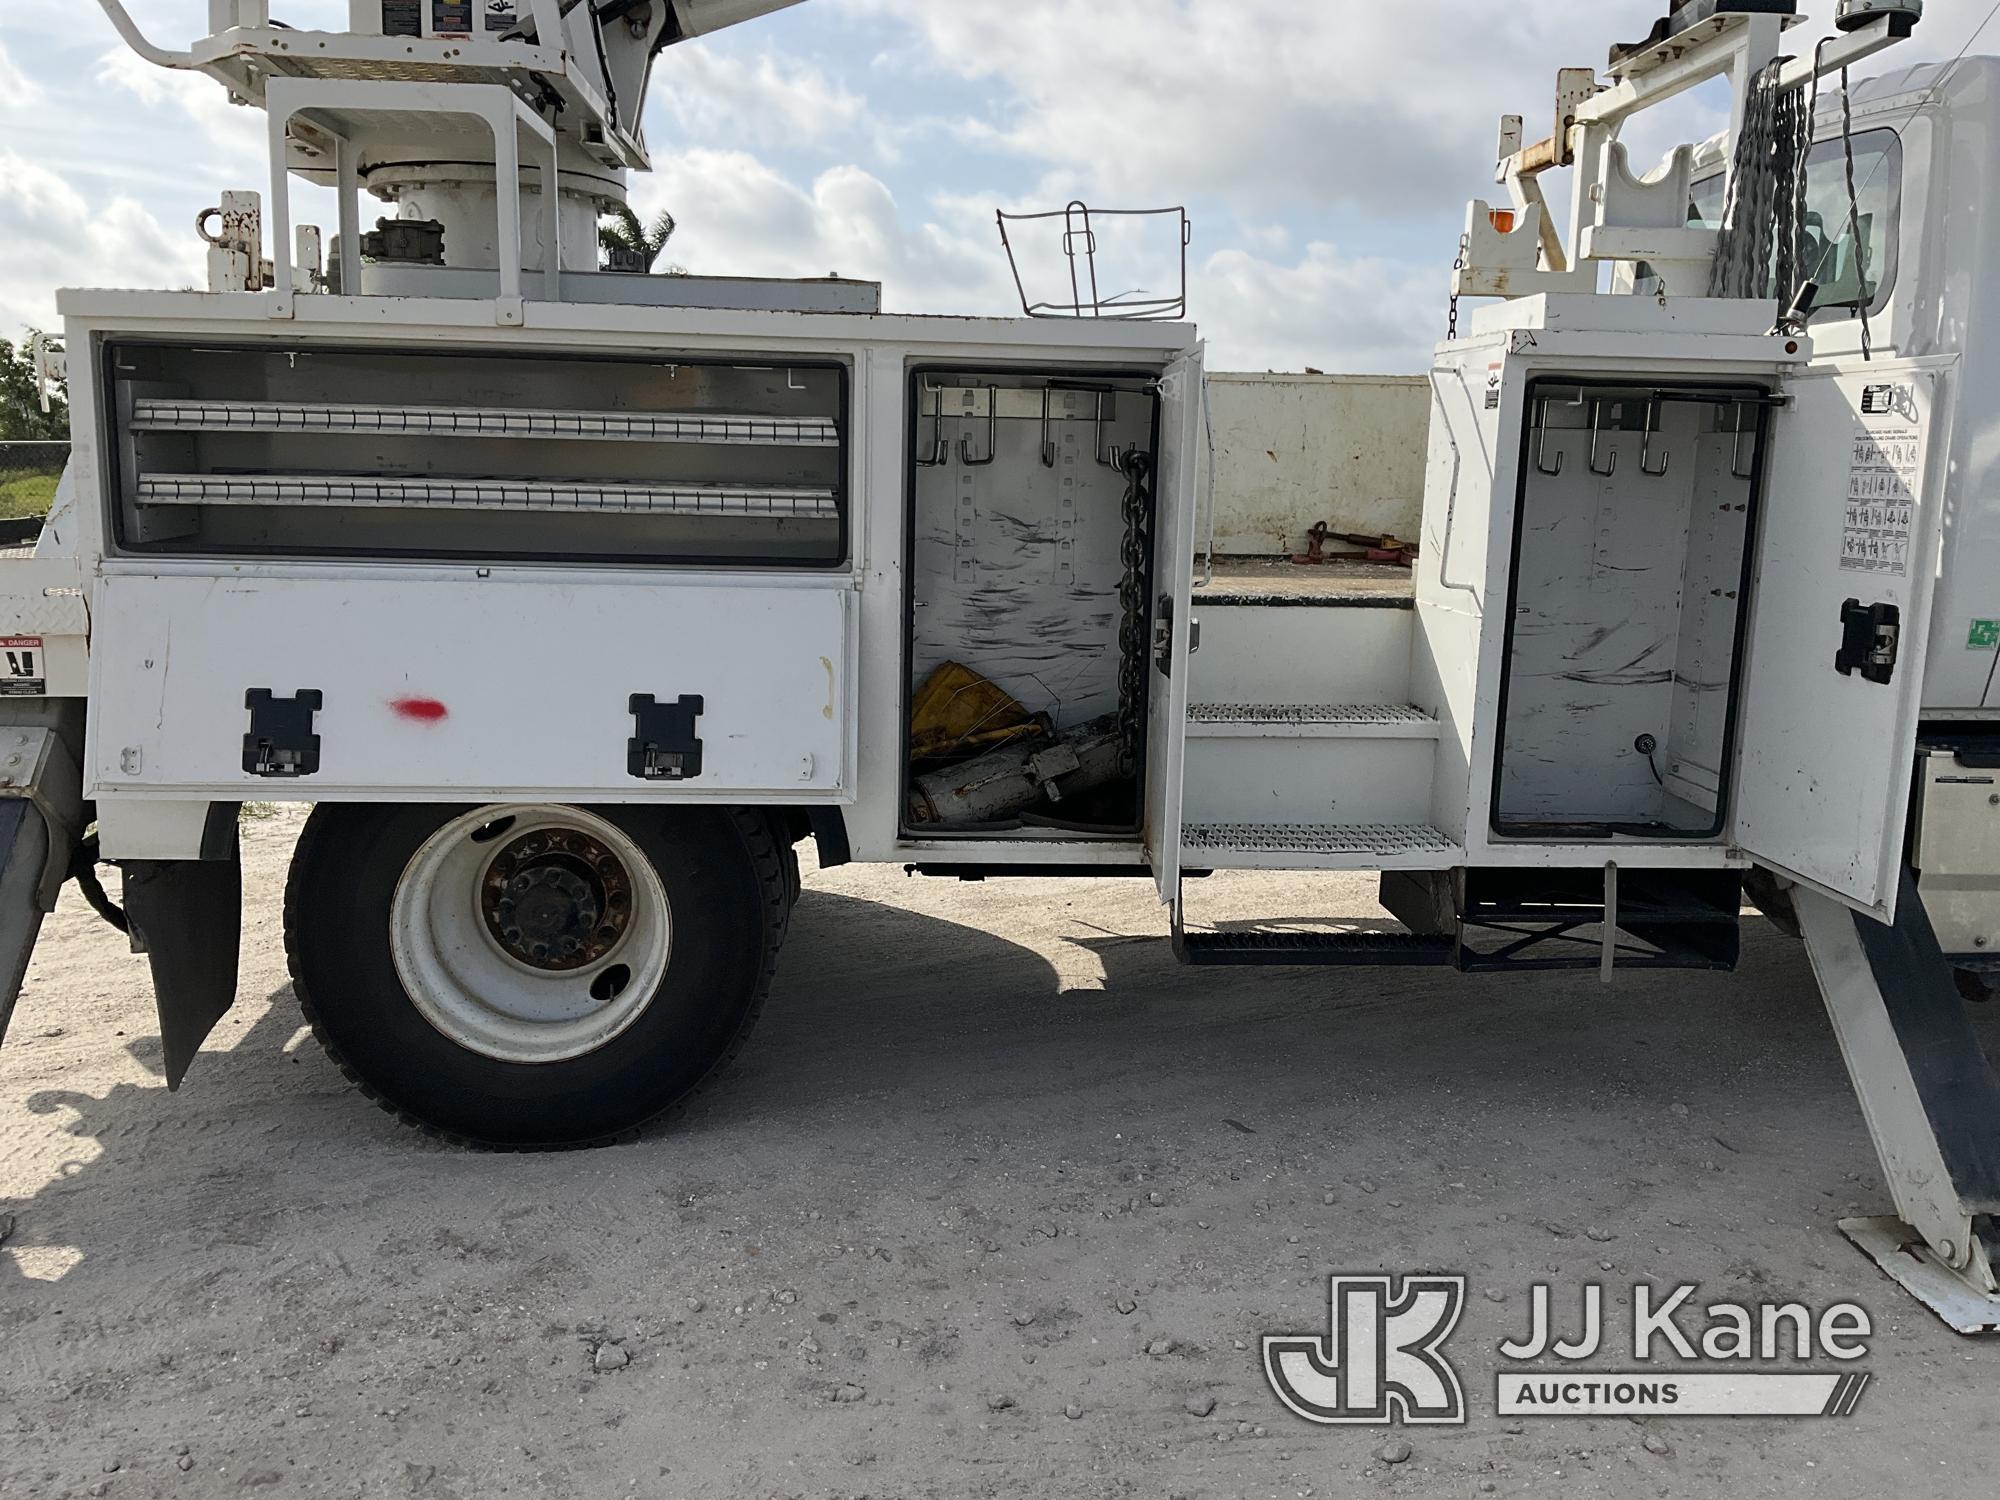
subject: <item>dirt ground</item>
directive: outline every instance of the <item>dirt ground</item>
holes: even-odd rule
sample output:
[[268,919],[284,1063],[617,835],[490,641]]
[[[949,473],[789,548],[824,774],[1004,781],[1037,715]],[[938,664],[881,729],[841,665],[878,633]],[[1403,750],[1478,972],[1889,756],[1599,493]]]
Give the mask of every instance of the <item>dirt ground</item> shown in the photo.
[[[1738,975],[1638,977],[1610,991],[1583,977],[1181,970],[1148,887],[1135,882],[947,884],[871,868],[810,876],[768,1014],[736,1070],[682,1124],[610,1152],[537,1158],[440,1150],[361,1100],[306,1037],[281,962],[279,895],[295,817],[251,823],[243,994],[177,1098],[163,1090],[143,962],[69,897],[46,930],[0,1068],[0,1274],[0,1496],[222,1496],[900,1497],[1918,1496],[1990,1492],[2000,1448],[2000,1345],[1959,1339],[1887,1283],[1834,1229],[1841,1214],[1887,1203],[1800,948],[1754,922]],[[1875,1314],[1868,1397],[1849,1420],[1504,1421],[1492,1412],[1498,1341],[1525,1331],[1529,1284],[1606,1282],[1619,1303],[1637,1279],[1701,1282],[1705,1299],[1858,1300]],[[1472,1400],[1467,1426],[1409,1430],[1407,1460],[1377,1430],[1312,1428],[1283,1411],[1259,1371],[1261,1334],[1324,1332],[1328,1273],[1463,1272],[1475,1290],[1450,1348]],[[1309,918],[1374,910],[1361,882],[1258,877],[1200,886],[1197,916]]]

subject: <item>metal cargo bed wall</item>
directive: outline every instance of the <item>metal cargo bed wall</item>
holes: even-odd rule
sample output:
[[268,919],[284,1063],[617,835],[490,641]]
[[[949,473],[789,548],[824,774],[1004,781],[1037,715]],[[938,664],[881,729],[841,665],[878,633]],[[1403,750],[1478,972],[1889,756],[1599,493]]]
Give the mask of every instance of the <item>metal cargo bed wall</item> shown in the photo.
[[1306,551],[1314,526],[1325,525],[1332,532],[1417,538],[1421,525],[1426,445],[1432,402],[1424,377],[1214,372],[1209,376],[1214,448],[1213,544],[1217,557],[1286,557]]

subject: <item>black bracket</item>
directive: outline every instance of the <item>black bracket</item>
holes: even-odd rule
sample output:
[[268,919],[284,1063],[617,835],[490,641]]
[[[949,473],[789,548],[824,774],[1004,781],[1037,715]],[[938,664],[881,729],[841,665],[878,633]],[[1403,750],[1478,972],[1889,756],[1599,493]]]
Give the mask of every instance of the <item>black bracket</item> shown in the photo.
[[696,734],[697,722],[706,709],[703,696],[683,696],[674,704],[661,704],[651,695],[632,695],[628,709],[635,718],[636,734],[628,743],[628,769],[631,776],[647,781],[684,781],[698,778],[702,774],[703,742]]
[[320,768],[320,738],[314,731],[314,716],[323,707],[323,696],[320,690],[300,690],[293,698],[277,698],[271,689],[257,688],[246,691],[245,702],[250,714],[250,728],[243,741],[243,767],[246,773],[267,778],[293,778],[314,775]]
[[1858,599],[1848,599],[1841,608],[1842,643],[1834,665],[1842,676],[1853,676],[1858,672],[1866,681],[1886,685],[1892,682],[1900,651],[1901,612],[1896,605],[1878,603],[1864,606]]

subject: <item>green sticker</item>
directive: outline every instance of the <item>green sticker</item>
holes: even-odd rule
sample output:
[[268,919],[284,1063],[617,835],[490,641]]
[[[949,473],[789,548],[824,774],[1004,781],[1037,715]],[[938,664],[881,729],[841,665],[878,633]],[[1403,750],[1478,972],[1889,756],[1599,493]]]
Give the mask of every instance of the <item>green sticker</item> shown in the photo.
[[1992,619],[1979,619],[1972,622],[1968,645],[1968,649],[1976,650],[1993,648],[2000,645],[2000,620]]

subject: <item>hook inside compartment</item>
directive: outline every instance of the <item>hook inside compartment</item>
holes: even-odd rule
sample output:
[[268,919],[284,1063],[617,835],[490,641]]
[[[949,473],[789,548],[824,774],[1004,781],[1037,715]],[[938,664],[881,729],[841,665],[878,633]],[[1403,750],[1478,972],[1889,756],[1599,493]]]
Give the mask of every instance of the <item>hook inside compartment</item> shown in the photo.
[[1658,478],[1666,476],[1671,467],[1671,453],[1663,453],[1657,467],[1653,466],[1652,457],[1655,437],[1660,435],[1660,402],[1656,399],[1648,404],[1640,460],[1641,471],[1649,477]]
[[988,409],[986,452],[984,457],[975,457],[972,438],[968,436],[960,440],[960,451],[961,461],[965,466],[974,468],[987,467],[996,462],[998,454],[999,392],[995,386],[986,386],[985,391]]
[[931,406],[932,437],[926,458],[921,449],[915,461],[919,468],[941,467],[949,460],[951,449],[943,430],[944,415],[943,410],[944,387],[925,383],[921,388],[923,398]]

